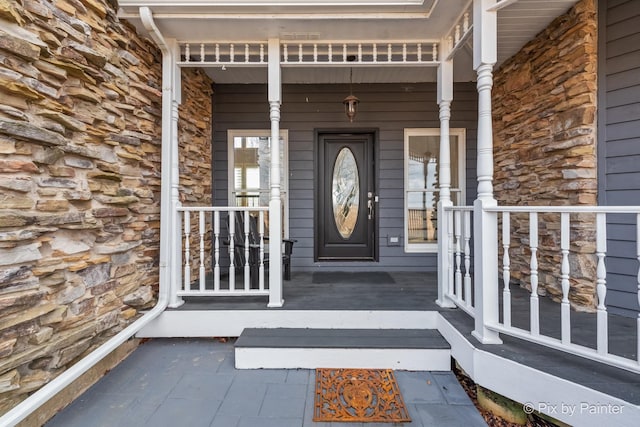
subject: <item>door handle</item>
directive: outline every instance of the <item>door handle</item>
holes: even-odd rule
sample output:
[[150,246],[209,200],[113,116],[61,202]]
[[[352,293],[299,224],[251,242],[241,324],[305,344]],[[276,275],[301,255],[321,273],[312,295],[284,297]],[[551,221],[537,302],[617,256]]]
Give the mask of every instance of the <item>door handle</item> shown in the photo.
[[378,201],[378,196],[374,196],[373,192],[368,192],[367,195],[367,203],[368,215],[368,219],[371,220],[374,218],[375,212],[375,205]]

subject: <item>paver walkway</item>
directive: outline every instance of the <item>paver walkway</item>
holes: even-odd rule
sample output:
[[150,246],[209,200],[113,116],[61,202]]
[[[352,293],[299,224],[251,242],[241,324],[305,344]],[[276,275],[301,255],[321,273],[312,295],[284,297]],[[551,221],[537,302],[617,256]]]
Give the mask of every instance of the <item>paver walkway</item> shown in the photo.
[[452,373],[439,373],[396,371],[396,377],[413,423],[393,424],[367,423],[312,423],[315,378],[313,370],[234,370],[233,342],[222,343],[214,339],[154,339],[143,344],[130,356],[48,423],[48,427],[150,426],[195,427],[199,426],[236,427],[367,426],[365,427],[400,425],[425,426],[486,426],[484,421]]

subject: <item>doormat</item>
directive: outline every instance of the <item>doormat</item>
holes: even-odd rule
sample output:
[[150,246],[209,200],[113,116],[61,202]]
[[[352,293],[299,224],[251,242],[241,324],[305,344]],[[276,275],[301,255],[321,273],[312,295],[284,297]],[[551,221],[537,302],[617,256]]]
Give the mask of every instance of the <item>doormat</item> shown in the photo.
[[410,422],[410,418],[404,403],[392,370],[346,369],[334,369],[318,368],[316,372],[316,383],[315,404],[313,422],[372,422],[387,423]]
[[312,283],[315,284],[366,284],[394,284],[395,282],[389,273],[385,272],[312,272]]

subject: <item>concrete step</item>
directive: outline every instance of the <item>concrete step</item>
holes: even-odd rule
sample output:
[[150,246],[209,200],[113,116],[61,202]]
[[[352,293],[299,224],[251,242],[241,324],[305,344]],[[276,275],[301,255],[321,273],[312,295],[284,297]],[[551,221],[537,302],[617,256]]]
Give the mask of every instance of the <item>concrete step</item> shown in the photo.
[[438,371],[449,371],[451,366],[450,357],[450,346],[438,331],[433,329],[310,329],[288,328],[245,328],[235,344],[235,364],[237,369],[356,368]]

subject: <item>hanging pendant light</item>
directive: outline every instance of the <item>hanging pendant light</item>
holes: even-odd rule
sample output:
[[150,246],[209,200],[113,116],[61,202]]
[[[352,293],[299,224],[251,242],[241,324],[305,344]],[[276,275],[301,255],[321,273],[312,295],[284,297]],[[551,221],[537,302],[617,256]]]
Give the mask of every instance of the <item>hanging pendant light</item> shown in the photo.
[[353,95],[352,85],[353,83],[352,78],[353,74],[353,70],[354,69],[350,68],[350,95],[346,97],[343,101],[345,108],[345,112],[351,123],[354,119],[357,113],[358,105],[360,101],[357,97]]

